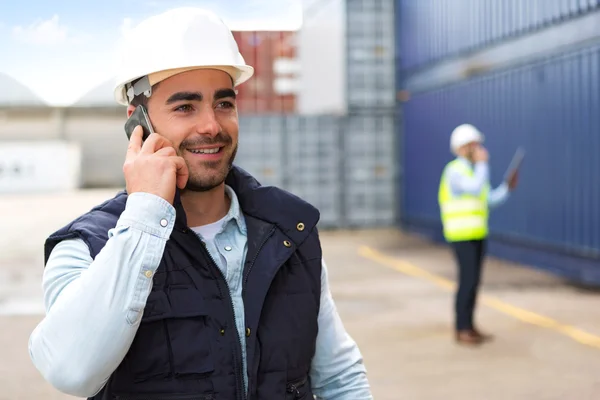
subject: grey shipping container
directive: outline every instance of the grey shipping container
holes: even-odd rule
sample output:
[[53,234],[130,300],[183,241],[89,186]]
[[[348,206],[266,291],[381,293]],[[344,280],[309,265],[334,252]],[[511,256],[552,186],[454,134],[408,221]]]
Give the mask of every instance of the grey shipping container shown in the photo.
[[344,204],[344,221],[347,226],[388,226],[395,224],[396,190],[396,167],[394,115],[360,115],[356,114],[345,117],[343,162]]
[[348,108],[352,110],[368,107],[385,107],[393,111],[395,104],[395,38],[394,0],[347,0],[346,21],[347,51],[347,94]]
[[239,120],[239,144],[238,151],[235,163],[256,177],[259,182],[263,185],[268,185],[281,186],[283,182],[283,172],[282,168],[284,155],[283,151],[284,147],[284,116],[260,116],[240,115]]
[[236,164],[252,173],[264,185],[274,185],[293,193],[317,207],[322,215],[319,226],[328,228],[390,226],[395,223],[396,208],[395,140],[394,115],[355,114],[341,117],[331,116],[292,116],[246,117],[240,118],[240,144]]
[[340,161],[341,157],[340,138],[340,126],[341,118],[333,116],[287,116],[285,120],[286,153],[285,158],[285,173],[284,188],[314,205],[321,212],[320,227],[338,227],[341,221],[341,206],[340,202],[342,187],[340,180]]

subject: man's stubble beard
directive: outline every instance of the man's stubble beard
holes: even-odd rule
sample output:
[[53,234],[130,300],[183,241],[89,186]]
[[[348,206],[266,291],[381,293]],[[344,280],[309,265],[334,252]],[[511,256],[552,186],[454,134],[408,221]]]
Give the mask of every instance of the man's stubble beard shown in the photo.
[[[229,157],[229,158],[216,173],[211,173],[210,177],[195,176],[192,172],[188,163],[188,169],[190,172],[190,176],[186,185],[183,191],[202,192],[207,192],[221,185],[226,179],[234,163],[238,148],[237,143]],[[213,167],[221,163],[221,161],[210,163],[205,163],[209,170],[214,171]]]

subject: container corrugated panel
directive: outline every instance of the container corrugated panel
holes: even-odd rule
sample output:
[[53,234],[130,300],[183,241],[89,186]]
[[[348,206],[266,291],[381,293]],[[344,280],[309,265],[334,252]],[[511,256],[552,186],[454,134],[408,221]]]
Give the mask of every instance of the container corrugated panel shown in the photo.
[[394,117],[390,115],[350,115],[345,119],[344,138],[343,166],[344,180],[344,209],[346,225],[358,227],[377,226],[389,226],[395,223],[396,202],[395,197],[395,140]]
[[547,2],[543,2],[542,7],[545,11],[545,22],[547,25],[555,22],[560,14],[560,0],[548,0]]
[[542,2],[544,0],[530,0],[531,6],[531,11],[529,21],[530,30],[534,30],[538,29],[543,26],[543,20],[544,6]]
[[531,28],[531,23],[530,21],[532,10],[531,11],[533,0],[525,0],[520,3],[520,10],[518,24],[518,33],[523,34],[527,33]]
[[391,109],[395,106],[395,50],[394,7],[393,0],[347,0],[347,50],[348,54],[347,77],[347,96],[349,108],[378,107],[387,107]]
[[589,47],[530,65],[488,75],[433,91],[416,95],[404,106],[404,152],[400,158],[404,160],[403,215],[407,225],[429,230],[439,237],[440,223],[437,193],[440,175],[445,163],[451,160],[448,146],[450,131],[459,124],[467,122],[478,126],[486,135],[486,143],[491,155],[491,178],[493,186],[498,184],[516,148],[522,144],[527,152],[518,190],[514,192],[508,202],[492,213],[490,224],[493,239],[491,249],[497,255],[533,264],[573,279],[600,284],[600,187],[597,183],[600,178],[600,159],[597,155],[600,144],[600,119],[596,116],[600,105],[600,81],[596,72],[600,66],[600,47]]
[[397,39],[396,44],[397,60],[399,60],[398,67],[403,70],[411,69],[415,66],[416,52],[416,43],[419,37],[415,37],[416,33],[414,27],[416,24],[416,6],[414,3],[402,4],[400,0],[396,0],[396,8],[395,19],[396,17],[395,30]]
[[492,44],[528,34],[550,25],[559,23],[593,11],[598,11],[599,0],[424,0],[414,1],[408,0],[396,0],[398,28],[400,40],[401,68],[405,70],[415,69],[465,52],[483,48]]
[[307,201],[319,209],[321,216],[319,225],[323,227],[337,227],[342,221],[340,168],[341,150],[340,142],[341,118],[333,116],[287,116],[285,122],[286,147],[285,166],[285,189]]
[[[591,12],[595,11],[600,5],[600,1],[598,0],[588,0],[588,11]],[[586,0],[581,0],[584,1]]]
[[250,173],[263,185],[270,186],[270,185],[281,186],[283,182],[284,148],[284,116],[255,116],[245,115],[239,117],[239,145],[235,163]]

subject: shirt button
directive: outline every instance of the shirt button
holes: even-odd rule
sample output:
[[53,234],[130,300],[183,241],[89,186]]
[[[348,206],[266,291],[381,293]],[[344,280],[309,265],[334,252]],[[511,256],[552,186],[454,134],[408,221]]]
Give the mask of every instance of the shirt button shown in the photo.
[[149,270],[145,272],[145,276],[148,278],[151,278],[153,274],[153,272]]
[[231,251],[232,249],[232,247],[230,246],[226,246],[223,248],[227,251]]
[[168,221],[165,219],[161,219],[160,224],[162,227],[166,227],[168,225]]

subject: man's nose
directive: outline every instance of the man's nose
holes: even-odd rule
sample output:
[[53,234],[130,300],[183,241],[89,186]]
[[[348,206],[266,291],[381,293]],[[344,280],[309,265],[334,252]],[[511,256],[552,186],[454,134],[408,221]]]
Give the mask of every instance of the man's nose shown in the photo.
[[214,111],[212,107],[208,106],[202,108],[201,112],[198,114],[198,118],[196,130],[199,134],[205,135],[216,136],[221,130],[220,124],[218,122]]

